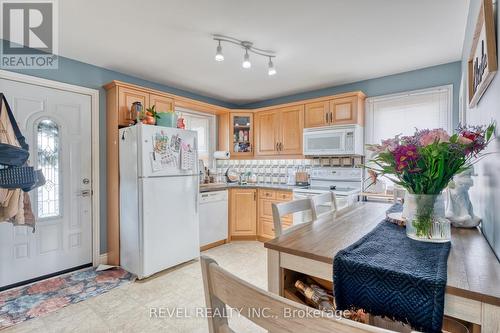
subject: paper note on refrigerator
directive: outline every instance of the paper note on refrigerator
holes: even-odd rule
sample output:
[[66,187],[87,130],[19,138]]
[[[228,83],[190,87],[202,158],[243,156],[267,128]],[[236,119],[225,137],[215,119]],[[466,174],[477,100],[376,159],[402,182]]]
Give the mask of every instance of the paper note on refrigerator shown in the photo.
[[164,170],[170,168],[178,168],[179,155],[180,139],[178,136],[174,135],[170,138],[162,132],[156,132],[152,139],[153,145],[153,151],[150,155],[150,158],[153,172]]
[[181,142],[181,169],[184,170],[190,170],[194,169],[194,163],[195,163],[194,159],[195,157],[194,152],[190,144],[184,143],[186,142]]

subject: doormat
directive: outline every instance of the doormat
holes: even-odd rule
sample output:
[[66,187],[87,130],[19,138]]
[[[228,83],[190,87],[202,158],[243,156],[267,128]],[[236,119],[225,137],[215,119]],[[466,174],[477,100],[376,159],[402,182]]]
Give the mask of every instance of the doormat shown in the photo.
[[80,302],[89,298],[103,294],[115,288],[135,280],[136,276],[120,268],[114,268],[107,270],[97,271],[93,268],[86,269],[51,278],[28,285],[0,292],[0,330],[30,319],[42,316],[46,314],[60,309],[68,305]]

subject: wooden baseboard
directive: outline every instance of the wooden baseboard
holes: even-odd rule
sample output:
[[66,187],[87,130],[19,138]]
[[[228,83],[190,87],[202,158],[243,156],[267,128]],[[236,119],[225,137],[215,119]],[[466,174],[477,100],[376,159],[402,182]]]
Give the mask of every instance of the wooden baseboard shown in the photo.
[[262,236],[257,236],[257,240],[261,242],[266,242],[272,239],[273,238],[270,238]]
[[247,236],[232,236],[230,237],[230,241],[253,241],[257,240],[257,236],[255,235],[251,235]]
[[200,252],[202,252],[208,250],[208,249],[216,247],[227,243],[227,239],[222,239],[224,240],[217,241],[200,247]]

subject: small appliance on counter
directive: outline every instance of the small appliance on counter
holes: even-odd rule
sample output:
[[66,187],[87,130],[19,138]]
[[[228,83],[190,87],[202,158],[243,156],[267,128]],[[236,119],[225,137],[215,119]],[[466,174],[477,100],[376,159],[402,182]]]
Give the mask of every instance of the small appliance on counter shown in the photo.
[[240,181],[240,174],[235,170],[231,168],[228,168],[226,172],[226,181],[229,183],[235,183]]
[[304,171],[297,171],[295,174],[295,185],[300,186],[308,186],[310,183],[310,176],[308,172]]

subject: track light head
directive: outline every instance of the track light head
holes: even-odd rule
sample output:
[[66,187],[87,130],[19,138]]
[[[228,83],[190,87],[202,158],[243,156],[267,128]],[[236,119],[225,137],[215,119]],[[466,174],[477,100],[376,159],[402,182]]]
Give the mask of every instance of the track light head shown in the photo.
[[251,63],[249,57],[248,49],[245,49],[244,62],[243,60],[242,67],[246,69],[252,68],[251,67]]
[[271,57],[269,57],[268,70],[268,75],[271,76],[275,75],[277,72]]
[[219,39],[218,44],[216,51],[215,60],[219,62],[223,61],[224,59],[224,57],[222,53],[222,49],[220,40]]

